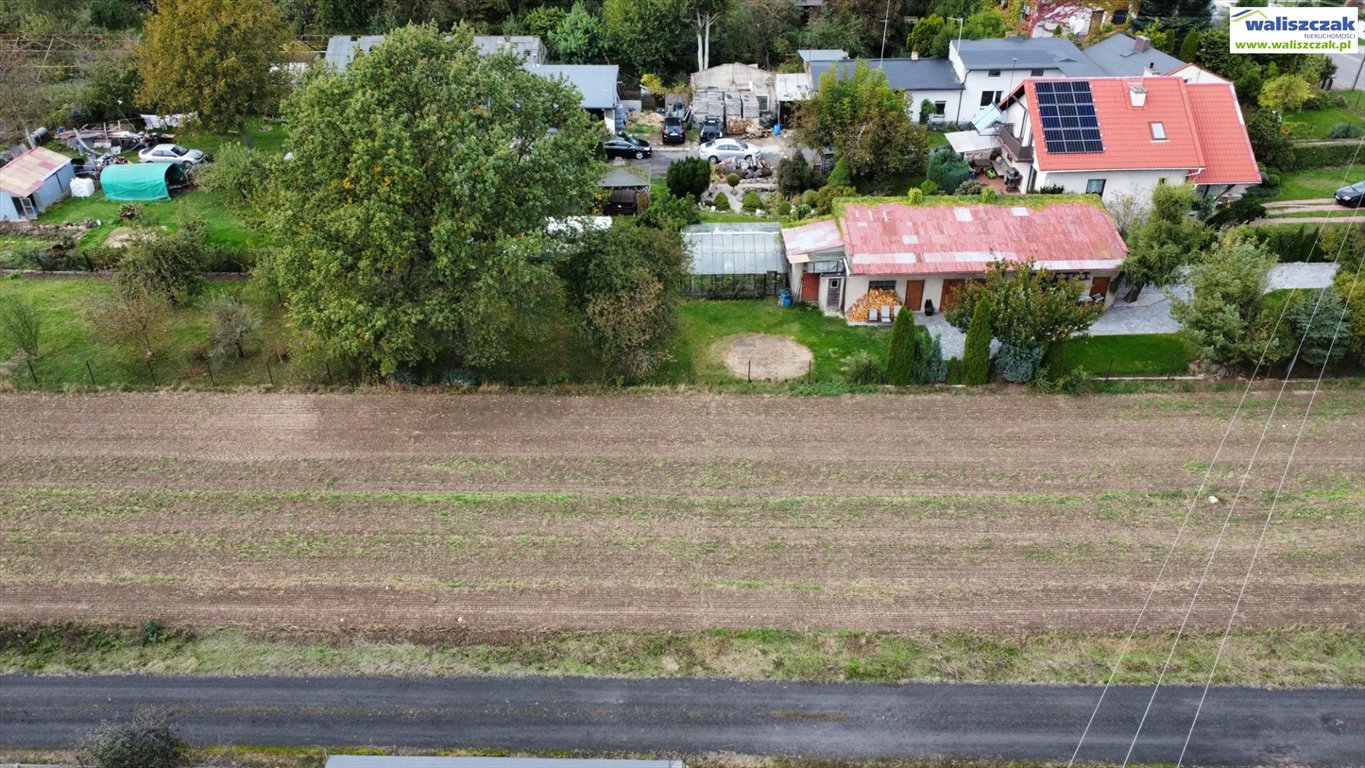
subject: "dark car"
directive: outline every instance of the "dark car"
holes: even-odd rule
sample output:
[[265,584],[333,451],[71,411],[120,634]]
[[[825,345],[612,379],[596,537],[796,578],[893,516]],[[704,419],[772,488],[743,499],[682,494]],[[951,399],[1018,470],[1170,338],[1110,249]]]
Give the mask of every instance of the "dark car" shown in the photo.
[[618,135],[603,142],[603,149],[607,159],[620,158],[627,158],[642,159],[652,156],[652,150],[649,143],[626,135]]
[[707,117],[702,123],[699,142],[704,143],[722,138],[723,133],[719,119],[715,117]]
[[1335,200],[1339,204],[1354,208],[1360,208],[1365,201],[1365,181],[1361,181],[1352,185],[1338,189],[1335,193]]
[[662,131],[662,139],[665,144],[679,144],[686,142],[686,135],[683,120],[677,117],[669,117],[664,120]]

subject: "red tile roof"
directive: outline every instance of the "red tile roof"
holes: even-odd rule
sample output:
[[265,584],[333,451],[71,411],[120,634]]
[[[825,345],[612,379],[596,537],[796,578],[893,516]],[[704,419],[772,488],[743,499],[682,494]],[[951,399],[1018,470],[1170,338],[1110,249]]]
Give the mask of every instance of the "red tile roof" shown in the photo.
[[1245,126],[1242,113],[1232,83],[1187,84],[1186,89],[1204,160],[1204,169],[1191,180],[1197,184],[1220,184],[1259,183],[1261,177]]
[[897,203],[876,205],[844,204],[840,220],[844,244],[855,275],[972,274],[985,272],[997,260],[1032,260],[1053,271],[1091,271],[1116,269],[1126,254],[1126,246],[1109,216],[1096,206],[1079,202],[1060,202],[1037,208],[996,204],[910,206]]
[[20,155],[11,162],[0,168],[0,188],[13,195],[25,197],[39,189],[49,176],[72,162],[71,158],[64,156],[41,147],[36,147]]
[[[1025,81],[1022,88],[1026,95],[1037,165],[1043,171],[1076,171],[1184,169],[1195,183],[1258,183],[1260,179],[1235,94],[1229,84],[1189,84],[1179,77],[1150,77],[1142,78],[1088,78],[1094,100],[1104,151],[1087,153],[1048,153],[1039,113],[1034,79]],[[1138,86],[1147,92],[1142,106],[1134,106],[1130,90]],[[1166,136],[1165,140],[1154,139],[1152,124],[1160,121]]]

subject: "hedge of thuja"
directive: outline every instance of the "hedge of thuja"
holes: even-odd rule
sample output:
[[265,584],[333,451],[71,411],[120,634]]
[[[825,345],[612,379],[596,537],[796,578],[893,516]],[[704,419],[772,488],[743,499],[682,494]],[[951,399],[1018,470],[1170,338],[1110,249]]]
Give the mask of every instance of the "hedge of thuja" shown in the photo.
[[990,301],[982,299],[976,303],[965,341],[962,368],[962,383],[971,385],[988,383],[991,365],[990,347],[992,336],[992,309]]
[[1299,262],[1331,262],[1339,259],[1344,264],[1354,265],[1365,251],[1365,229],[1352,226],[1347,220],[1342,223],[1318,225],[1288,223],[1280,225],[1250,228],[1246,230],[1270,251],[1280,263]]

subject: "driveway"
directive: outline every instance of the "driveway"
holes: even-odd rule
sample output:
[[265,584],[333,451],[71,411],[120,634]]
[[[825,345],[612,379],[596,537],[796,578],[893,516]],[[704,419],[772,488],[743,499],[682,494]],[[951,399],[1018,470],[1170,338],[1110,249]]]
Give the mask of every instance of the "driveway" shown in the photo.
[[[669,755],[728,752],[755,755],[800,755],[847,758],[898,756],[1063,761],[1070,757],[1101,693],[1094,687],[959,685],[800,684],[686,679],[478,678],[250,678],[85,676],[77,677],[0,677],[0,746],[68,747],[103,720],[127,718],[136,708],[171,707],[187,739],[196,745],[327,746],[332,753],[370,746],[427,749],[571,750]],[[1186,757],[1190,765],[1358,765],[1365,752],[1365,691],[1358,689],[1273,690],[1214,687],[1204,705]],[[1132,757],[1138,763],[1175,763],[1190,727],[1200,688],[1162,687]],[[1145,687],[1115,687],[1109,692],[1079,755],[1081,761],[1119,762],[1127,750],[1152,690]]]

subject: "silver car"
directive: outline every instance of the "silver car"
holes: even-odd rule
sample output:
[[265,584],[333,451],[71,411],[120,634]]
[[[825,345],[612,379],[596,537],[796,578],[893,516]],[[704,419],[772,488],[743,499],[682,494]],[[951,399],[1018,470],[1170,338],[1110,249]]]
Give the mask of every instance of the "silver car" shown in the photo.
[[166,143],[142,150],[137,154],[141,163],[176,163],[186,167],[198,164],[205,160],[205,155],[201,150],[188,149],[179,145]]
[[714,164],[726,160],[742,159],[746,161],[753,161],[761,155],[762,149],[749,143],[733,139],[722,138],[702,144],[699,148],[699,157],[708,160]]

